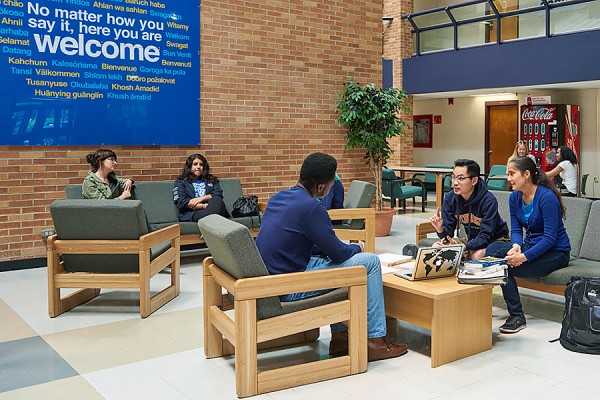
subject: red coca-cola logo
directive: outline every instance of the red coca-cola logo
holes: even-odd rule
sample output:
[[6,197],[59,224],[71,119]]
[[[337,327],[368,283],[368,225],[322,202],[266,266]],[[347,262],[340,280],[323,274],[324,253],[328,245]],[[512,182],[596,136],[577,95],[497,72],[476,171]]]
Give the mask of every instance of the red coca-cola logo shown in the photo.
[[532,108],[523,110],[522,116],[522,120],[555,120],[555,107],[543,107],[539,108],[530,109]]

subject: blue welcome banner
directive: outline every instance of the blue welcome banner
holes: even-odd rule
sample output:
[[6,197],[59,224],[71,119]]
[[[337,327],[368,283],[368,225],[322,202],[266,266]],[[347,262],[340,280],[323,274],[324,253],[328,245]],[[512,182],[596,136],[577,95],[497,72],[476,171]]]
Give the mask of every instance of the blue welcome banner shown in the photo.
[[0,145],[42,146],[47,145],[197,145],[200,141],[200,62],[199,1],[108,0],[100,1],[76,0],[1,0],[0,10]]

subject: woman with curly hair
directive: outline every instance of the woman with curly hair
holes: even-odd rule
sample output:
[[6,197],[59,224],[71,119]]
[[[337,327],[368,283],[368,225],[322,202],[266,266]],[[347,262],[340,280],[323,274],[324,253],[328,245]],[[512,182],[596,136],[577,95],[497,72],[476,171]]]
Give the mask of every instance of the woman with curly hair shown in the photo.
[[223,201],[223,192],[219,182],[218,178],[210,173],[210,167],[205,157],[199,154],[192,154],[187,158],[181,175],[176,179],[173,191],[173,200],[179,211],[179,220],[196,222],[207,215],[214,214],[218,214],[225,217],[229,217]]

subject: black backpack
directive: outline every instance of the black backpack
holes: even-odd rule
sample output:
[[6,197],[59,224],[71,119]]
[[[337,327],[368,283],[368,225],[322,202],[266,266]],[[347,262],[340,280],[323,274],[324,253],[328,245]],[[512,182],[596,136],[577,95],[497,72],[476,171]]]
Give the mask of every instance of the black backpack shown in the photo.
[[594,354],[600,354],[600,277],[591,278],[573,277],[565,290],[565,309],[562,324],[561,334],[559,339],[561,344],[565,349],[581,353]]

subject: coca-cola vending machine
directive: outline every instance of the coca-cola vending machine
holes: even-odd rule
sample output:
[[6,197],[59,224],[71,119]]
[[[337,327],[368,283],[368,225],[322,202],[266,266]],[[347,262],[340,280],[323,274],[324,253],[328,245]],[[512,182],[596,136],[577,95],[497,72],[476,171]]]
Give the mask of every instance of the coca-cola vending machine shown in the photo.
[[578,161],[580,160],[579,140],[580,136],[580,107],[576,105],[552,104],[542,105],[521,105],[521,139],[527,143],[530,154],[535,156],[538,166],[544,171],[548,171],[556,167],[556,149],[560,146],[566,146],[572,149],[576,156]]

